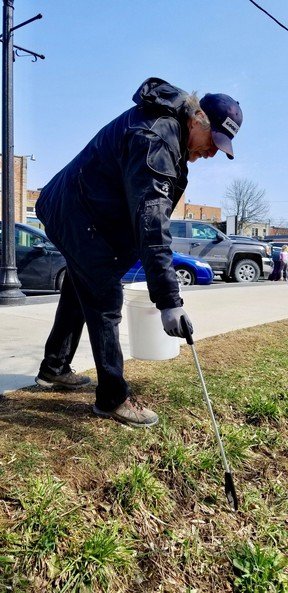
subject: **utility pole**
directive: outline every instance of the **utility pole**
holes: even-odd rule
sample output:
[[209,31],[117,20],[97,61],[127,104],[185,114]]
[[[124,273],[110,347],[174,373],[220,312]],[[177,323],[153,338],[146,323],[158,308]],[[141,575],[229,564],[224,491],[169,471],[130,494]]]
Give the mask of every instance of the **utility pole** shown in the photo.
[[0,305],[19,305],[25,302],[26,296],[20,289],[21,285],[17,273],[15,249],[15,224],[14,201],[14,122],[13,99],[13,62],[19,50],[33,56],[35,62],[38,57],[44,60],[44,56],[18,46],[13,46],[13,31],[37,19],[42,18],[40,14],[14,27],[13,22],[14,0],[3,0],[3,33],[0,39],[3,47],[2,56],[2,264],[0,270]]

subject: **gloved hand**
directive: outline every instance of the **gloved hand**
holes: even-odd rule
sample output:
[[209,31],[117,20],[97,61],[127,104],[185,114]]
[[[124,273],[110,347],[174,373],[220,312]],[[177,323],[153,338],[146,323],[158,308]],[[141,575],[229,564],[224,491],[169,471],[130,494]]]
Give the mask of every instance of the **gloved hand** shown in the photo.
[[185,337],[181,325],[180,320],[181,316],[184,316],[187,325],[192,335],[193,332],[193,327],[191,322],[189,318],[182,307],[177,307],[175,308],[169,308],[161,310],[161,316],[163,327],[166,333],[171,336]]

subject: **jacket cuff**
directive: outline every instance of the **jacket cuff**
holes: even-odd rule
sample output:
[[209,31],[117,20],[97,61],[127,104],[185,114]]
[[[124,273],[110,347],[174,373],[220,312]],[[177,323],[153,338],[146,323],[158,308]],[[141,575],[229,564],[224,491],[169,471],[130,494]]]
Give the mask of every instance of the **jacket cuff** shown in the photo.
[[174,299],[171,295],[164,298],[162,298],[156,302],[156,306],[160,311],[164,309],[171,308],[182,307],[184,303],[182,298],[178,295],[178,297],[175,296]]

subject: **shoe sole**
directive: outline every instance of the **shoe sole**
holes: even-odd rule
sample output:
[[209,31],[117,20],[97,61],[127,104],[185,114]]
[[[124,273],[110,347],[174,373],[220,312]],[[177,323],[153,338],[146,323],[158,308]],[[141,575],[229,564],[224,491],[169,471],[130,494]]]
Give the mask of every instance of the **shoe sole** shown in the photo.
[[47,381],[37,377],[35,380],[36,384],[42,387],[50,389],[57,388],[57,389],[61,388],[65,390],[75,390],[79,389],[84,386],[90,385],[92,383],[90,382],[83,383],[79,385],[64,385],[63,383],[53,382]]
[[158,417],[155,421],[147,423],[139,423],[127,420],[119,416],[118,416],[112,412],[106,412],[99,409],[94,405],[93,405],[92,409],[94,414],[98,417],[106,419],[113,419],[122,424],[123,424],[137,428],[145,427],[149,427],[153,426],[157,424],[159,420]]

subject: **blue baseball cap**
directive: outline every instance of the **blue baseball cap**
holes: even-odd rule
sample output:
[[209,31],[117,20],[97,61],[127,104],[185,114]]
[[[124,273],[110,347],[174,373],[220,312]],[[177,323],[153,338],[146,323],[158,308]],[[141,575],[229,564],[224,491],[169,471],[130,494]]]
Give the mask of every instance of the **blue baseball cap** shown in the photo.
[[231,141],[238,132],[243,120],[243,114],[238,102],[226,94],[215,94],[207,93],[200,101],[201,108],[207,116],[211,125],[211,132],[213,141],[217,148],[225,152],[229,159],[233,159],[234,155]]

